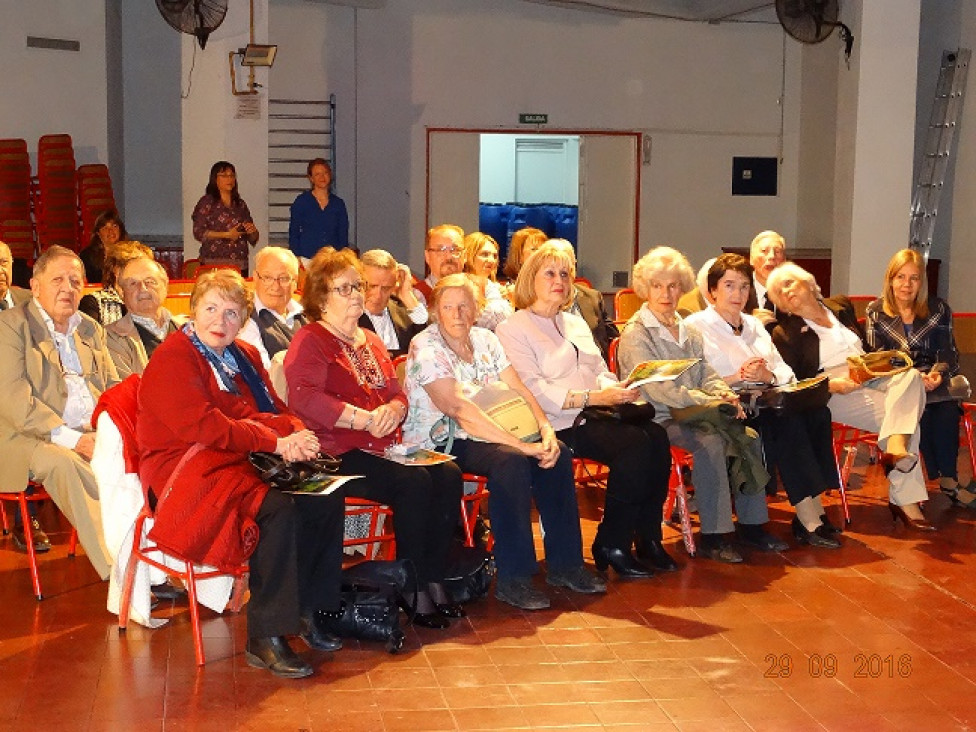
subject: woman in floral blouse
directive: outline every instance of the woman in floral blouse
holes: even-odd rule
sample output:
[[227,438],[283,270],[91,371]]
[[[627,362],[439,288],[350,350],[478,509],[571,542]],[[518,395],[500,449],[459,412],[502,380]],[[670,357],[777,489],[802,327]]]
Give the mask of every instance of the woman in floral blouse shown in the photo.
[[248,263],[248,248],[256,244],[260,235],[254,223],[247,205],[239,195],[235,167],[228,161],[218,161],[211,168],[209,181],[204,195],[197,203],[192,214],[193,235],[201,244],[199,256],[202,264],[227,264],[238,268],[246,275]]

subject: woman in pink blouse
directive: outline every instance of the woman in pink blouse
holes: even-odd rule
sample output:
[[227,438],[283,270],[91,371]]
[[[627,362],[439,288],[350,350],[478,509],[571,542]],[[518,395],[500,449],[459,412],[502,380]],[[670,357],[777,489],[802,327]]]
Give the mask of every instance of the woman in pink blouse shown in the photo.
[[255,245],[259,238],[259,232],[254,223],[246,203],[239,195],[235,167],[228,161],[218,161],[211,168],[209,181],[204,195],[197,203],[192,214],[193,235],[201,244],[199,256],[202,264],[228,264],[238,268],[246,275],[248,264],[248,248]]
[[323,449],[342,458],[342,473],[366,476],[347,484],[345,494],[387,504],[393,509],[398,558],[409,558],[416,568],[419,585],[415,623],[432,628],[447,628],[450,618],[464,617],[464,610],[450,599],[443,585],[448,551],[458,521],[463,484],[460,470],[454,462],[426,467],[400,465],[379,455],[395,441],[397,430],[407,414],[407,402],[386,348],[377,334],[359,327],[358,322],[364,311],[364,286],[362,265],[351,250],[338,251],[328,246],[320,250],[311,261],[303,293],[303,305],[310,322],[297,333],[289,346],[284,364],[290,407],[317,436]]

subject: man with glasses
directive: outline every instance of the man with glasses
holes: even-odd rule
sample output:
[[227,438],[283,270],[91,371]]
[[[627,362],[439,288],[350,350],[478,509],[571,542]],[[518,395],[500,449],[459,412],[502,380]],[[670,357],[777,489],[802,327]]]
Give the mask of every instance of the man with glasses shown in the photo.
[[165,269],[156,261],[143,256],[129,261],[124,265],[118,277],[127,314],[106,327],[108,347],[121,380],[134,373],[141,374],[157,346],[170,334],[182,326],[186,319],[182,316],[173,316],[164,305],[168,289],[168,277]]
[[462,262],[464,231],[459,226],[448,224],[443,224],[428,230],[425,246],[425,259],[429,272],[424,280],[416,283],[415,287],[422,296],[425,305],[429,300],[434,286],[442,278],[462,271]]
[[0,490],[22,491],[31,479],[39,481],[74,527],[89,559],[102,579],[108,576],[110,562],[103,535],[96,482],[90,464],[96,439],[90,417],[101,394],[120,380],[106,345],[105,331],[96,321],[77,311],[85,278],[83,264],[75,252],[56,245],[49,247],[34,263],[30,301],[5,311],[0,318],[0,450]]
[[238,338],[255,346],[261,355],[265,368],[269,368],[275,355],[286,350],[294,335],[307,321],[302,306],[293,296],[297,288],[299,269],[298,259],[292,251],[283,247],[266,246],[257,253],[255,260],[255,273],[252,279],[255,293],[253,311],[251,317],[239,333]]
[[390,253],[380,248],[364,252],[361,259],[364,269],[365,294],[363,315],[359,319],[360,327],[374,331],[383,341],[391,357],[395,358],[407,352],[410,340],[427,326],[428,320],[427,308],[419,299],[413,289],[411,272],[407,266],[398,264]]

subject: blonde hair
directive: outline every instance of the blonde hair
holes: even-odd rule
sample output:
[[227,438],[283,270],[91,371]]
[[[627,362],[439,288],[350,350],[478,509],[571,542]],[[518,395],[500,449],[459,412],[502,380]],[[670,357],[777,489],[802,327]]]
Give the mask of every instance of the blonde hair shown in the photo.
[[245,320],[249,317],[253,307],[253,296],[244,279],[238,271],[228,268],[222,268],[206,271],[198,276],[190,297],[190,310],[195,311],[196,307],[204,295],[212,290],[217,290],[224,298],[240,305],[243,311],[241,319]]
[[651,250],[646,254],[634,265],[632,280],[634,292],[643,300],[647,300],[650,293],[650,282],[664,275],[675,275],[680,285],[682,294],[686,293],[695,287],[695,274],[686,257],[676,249],[666,246],[660,246]]
[[564,265],[569,271],[569,285],[559,309],[565,310],[570,307],[574,298],[575,260],[571,253],[571,247],[568,253],[565,245],[558,240],[549,240],[529,258],[520,269],[513,292],[513,304],[516,309],[524,309],[529,307],[537,300],[537,294],[535,290],[535,279],[540,270],[549,262],[554,262],[560,265]]
[[[489,235],[479,231],[468,234],[463,240],[464,256],[464,272],[474,273],[474,262],[479,252],[489,243],[494,247],[497,255],[500,251],[497,241]],[[490,277],[495,282],[495,274]]]
[[900,313],[894,295],[893,280],[901,268],[908,264],[913,264],[918,268],[920,277],[920,287],[913,306],[913,312],[917,318],[927,318],[929,314],[926,264],[923,258],[917,251],[910,249],[902,249],[893,256],[888,265],[884,278],[882,297],[883,309],[886,315],[893,317]]
[[524,252],[527,243],[544,243],[548,238],[547,234],[542,230],[532,227],[526,227],[516,231],[512,236],[503,272],[508,279],[516,279],[521,268],[525,261]]

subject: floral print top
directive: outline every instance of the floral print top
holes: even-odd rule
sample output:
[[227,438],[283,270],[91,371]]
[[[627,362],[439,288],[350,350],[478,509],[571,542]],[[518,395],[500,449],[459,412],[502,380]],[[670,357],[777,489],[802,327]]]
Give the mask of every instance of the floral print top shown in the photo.
[[[407,443],[418,444],[429,449],[435,448],[430,435],[432,427],[444,416],[433,403],[423,386],[447,377],[458,382],[464,395],[470,398],[486,385],[500,381],[500,375],[510,364],[498,338],[489,330],[472,326],[470,338],[475,356],[473,363],[464,362],[447,346],[436,323],[430,325],[411,340],[407,362],[404,389],[408,397],[409,411],[403,426],[403,440]],[[455,431],[455,439],[470,439],[459,426]]]
[[215,199],[205,194],[197,203],[192,213],[193,231],[194,238],[201,242],[199,257],[204,264],[214,260],[224,260],[247,263],[249,252],[249,241],[244,233],[235,239],[223,239],[203,238],[207,231],[223,232],[231,230],[246,222],[254,223],[248,208],[242,198],[236,205],[225,206],[219,198]]

